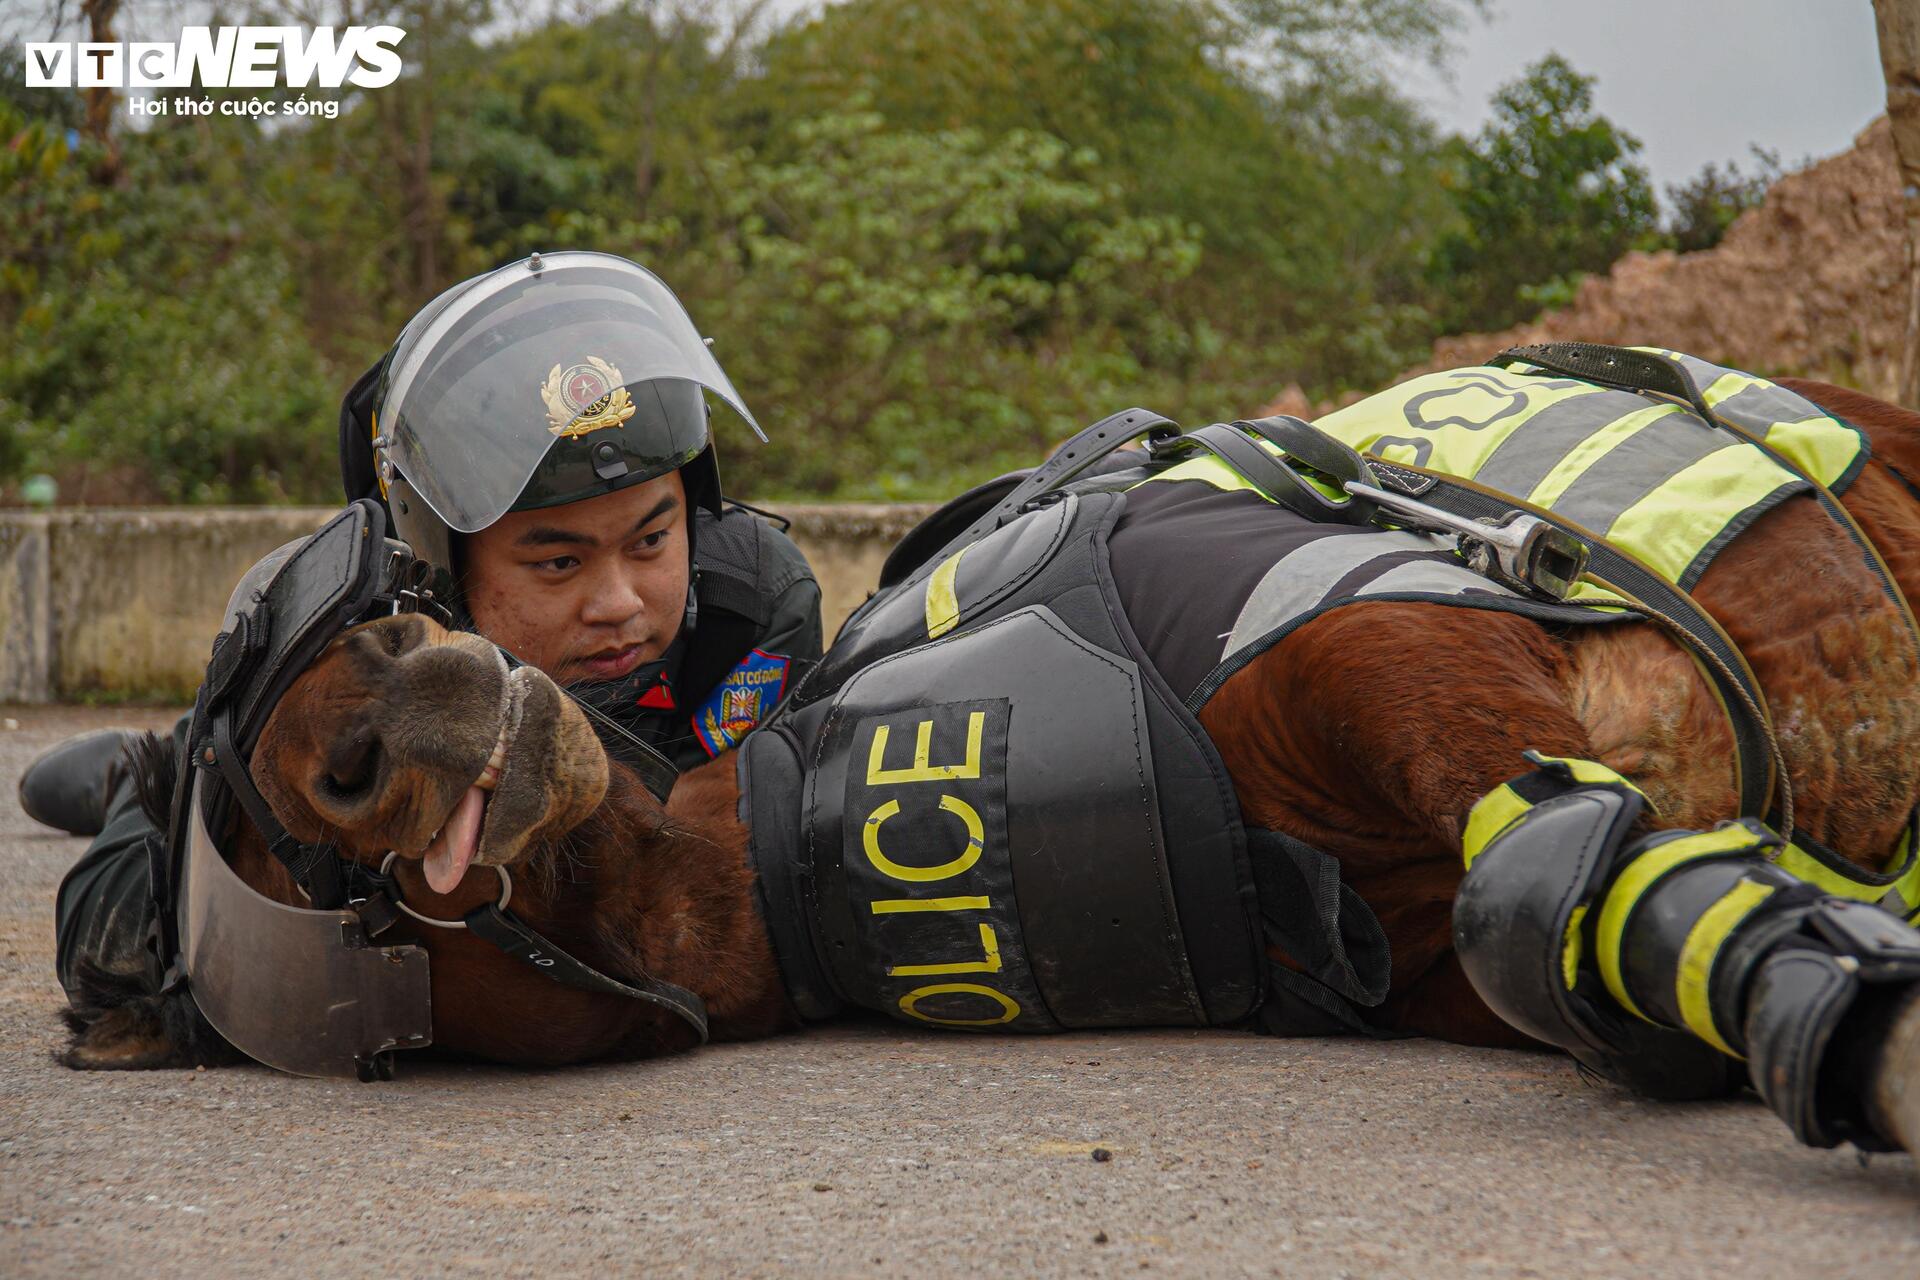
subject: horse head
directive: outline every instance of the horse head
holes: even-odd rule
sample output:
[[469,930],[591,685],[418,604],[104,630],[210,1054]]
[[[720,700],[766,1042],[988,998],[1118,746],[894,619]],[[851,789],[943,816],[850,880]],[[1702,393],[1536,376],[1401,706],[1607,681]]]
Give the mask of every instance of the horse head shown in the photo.
[[448,631],[420,614],[402,614],[367,622],[342,633],[290,687],[264,727],[250,765],[255,784],[291,835],[310,844],[331,840],[343,855],[376,866],[390,851],[420,867],[434,892],[456,890],[470,865],[512,866],[578,826],[601,804],[610,783],[607,757],[581,709],[536,668],[509,668],[495,647],[473,634]]

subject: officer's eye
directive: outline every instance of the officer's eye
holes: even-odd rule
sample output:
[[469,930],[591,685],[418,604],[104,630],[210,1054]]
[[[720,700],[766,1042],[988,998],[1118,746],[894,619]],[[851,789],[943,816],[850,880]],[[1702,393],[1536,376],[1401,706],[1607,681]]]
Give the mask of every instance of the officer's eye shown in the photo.
[[639,539],[636,545],[642,549],[652,549],[661,546],[668,538],[672,531],[670,527],[646,535]]
[[536,571],[550,572],[563,572],[578,566],[580,562],[577,557],[568,555],[535,562],[531,565]]

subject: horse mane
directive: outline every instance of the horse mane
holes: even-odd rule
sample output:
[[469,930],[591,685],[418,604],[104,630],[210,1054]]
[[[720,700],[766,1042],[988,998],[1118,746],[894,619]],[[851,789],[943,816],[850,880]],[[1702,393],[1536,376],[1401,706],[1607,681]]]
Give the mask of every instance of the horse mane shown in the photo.
[[171,738],[152,732],[145,732],[134,736],[123,749],[123,756],[135,785],[142,812],[155,829],[164,832],[169,829],[173,799],[180,772],[180,761]]

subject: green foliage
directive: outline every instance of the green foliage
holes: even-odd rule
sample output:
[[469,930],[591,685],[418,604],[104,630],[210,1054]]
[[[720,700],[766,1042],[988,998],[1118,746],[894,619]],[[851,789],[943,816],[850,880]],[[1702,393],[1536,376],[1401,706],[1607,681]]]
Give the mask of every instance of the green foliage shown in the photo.
[[756,27],[752,0],[576,0],[572,19],[502,25],[491,0],[391,0],[359,11],[406,28],[407,75],[386,90],[344,93],[338,120],[269,125],[212,116],[122,130],[123,180],[103,186],[84,144],[70,148],[79,95],[0,93],[0,489],[45,469],[81,500],[327,500],[337,492],[333,448],[336,399],[418,308],[447,285],[535,249],[596,248],[635,256],[679,291],[774,441],[761,449],[722,426],[728,485],[750,496],[934,497],[1020,464],[1094,417],[1135,403],[1194,422],[1254,412],[1291,382],[1317,395],[1376,385],[1423,356],[1439,329],[1538,303],[1573,272],[1598,269],[1644,229],[1652,207],[1629,140],[1591,113],[1590,83],[1556,60],[1502,94],[1497,123],[1472,145],[1445,142],[1389,73],[1409,60],[1437,61],[1482,0],[845,0],[788,27]]
[[1637,241],[1655,232],[1656,206],[1646,170],[1632,160],[1641,143],[1593,111],[1593,80],[1553,53],[1494,95],[1494,118],[1474,141],[1458,145],[1451,188],[1463,225],[1440,240],[1434,256],[1435,280],[1445,294],[1449,328],[1495,330],[1527,318],[1547,299],[1565,296],[1569,281],[1582,273],[1604,270]]
[[893,130],[877,112],[823,116],[794,126],[788,158],[767,162],[743,153],[721,172],[722,221],[696,242],[679,244],[673,228],[655,228],[651,247],[682,263],[679,279],[703,302],[696,311],[703,325],[726,338],[716,349],[776,429],[772,447],[733,456],[752,490],[889,496],[943,491],[1009,468],[1078,426],[1089,404],[1124,395],[1156,373],[1184,370],[1206,352],[1211,335],[1135,303],[1178,285],[1201,258],[1194,232],[1171,218],[1129,216],[1097,175],[1096,156],[1043,133]]
[[1684,253],[1715,247],[1739,215],[1761,203],[1771,185],[1781,177],[1779,154],[1756,146],[1751,151],[1754,169],[1744,173],[1736,162],[1728,161],[1724,168],[1710,162],[1690,181],[1665,188],[1671,210],[1667,232],[1675,248]]
[[0,233],[5,245],[0,304],[8,341],[0,350],[0,423],[13,450],[11,477],[30,469],[80,474],[95,483],[65,487],[102,500],[250,501],[331,496],[331,443],[310,428],[336,402],[332,377],[316,358],[299,316],[294,280],[247,182],[262,141],[248,128],[163,129],[128,151],[128,182],[122,187],[97,187],[88,174],[88,156],[0,105],[0,128],[21,140],[0,168]]

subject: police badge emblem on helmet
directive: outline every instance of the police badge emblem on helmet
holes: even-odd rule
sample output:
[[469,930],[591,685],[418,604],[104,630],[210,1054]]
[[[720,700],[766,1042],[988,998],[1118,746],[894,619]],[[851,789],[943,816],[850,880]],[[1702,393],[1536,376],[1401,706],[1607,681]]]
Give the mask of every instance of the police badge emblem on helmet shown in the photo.
[[588,357],[585,361],[568,366],[554,365],[541,389],[546,406],[550,433],[563,438],[577,438],[606,427],[621,426],[634,415],[635,410],[618,369],[601,357]]

